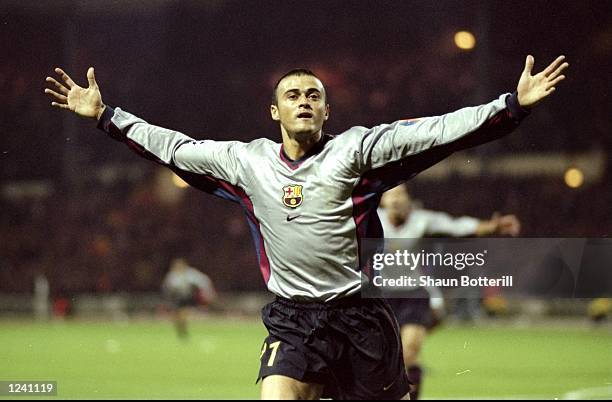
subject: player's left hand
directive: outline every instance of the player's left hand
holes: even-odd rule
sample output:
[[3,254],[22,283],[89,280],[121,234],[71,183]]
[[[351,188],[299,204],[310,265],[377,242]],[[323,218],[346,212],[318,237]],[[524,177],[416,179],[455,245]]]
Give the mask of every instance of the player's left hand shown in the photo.
[[519,81],[517,88],[519,104],[523,107],[531,107],[533,106],[554,92],[557,84],[566,77],[561,73],[570,65],[565,61],[565,56],[560,56],[541,72],[535,75],[531,75],[534,64],[534,56],[528,55],[526,59],[525,66]]

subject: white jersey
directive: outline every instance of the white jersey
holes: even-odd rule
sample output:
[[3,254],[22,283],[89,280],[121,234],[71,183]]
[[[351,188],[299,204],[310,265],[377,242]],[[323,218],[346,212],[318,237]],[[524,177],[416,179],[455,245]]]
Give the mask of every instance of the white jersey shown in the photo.
[[194,268],[190,267],[187,267],[183,270],[171,270],[165,277],[162,287],[163,291],[174,297],[187,298],[193,295],[194,288],[202,290],[205,294],[210,295],[214,294],[214,290],[212,282],[208,276]]
[[382,238],[382,231],[376,210],[383,192],[412,177],[456,151],[487,142],[501,137],[514,129],[527,112],[520,108],[516,95],[506,94],[488,104],[463,109],[441,116],[399,121],[370,128],[354,127],[337,136],[323,135],[320,142],[297,162],[288,159],[281,144],[267,139],[259,139],[251,142],[196,140],[178,132],[158,127],[120,109],[107,107],[98,125],[112,137],[129,145],[135,152],[170,168],[194,187],[240,204],[246,214],[253,236],[262,274],[269,290],[277,295],[294,300],[325,302],[358,293],[361,287],[359,250],[360,238]]

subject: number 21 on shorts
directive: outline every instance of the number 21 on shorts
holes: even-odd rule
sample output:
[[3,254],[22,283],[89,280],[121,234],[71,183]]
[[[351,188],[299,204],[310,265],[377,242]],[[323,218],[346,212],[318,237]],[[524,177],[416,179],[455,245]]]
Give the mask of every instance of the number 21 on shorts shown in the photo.
[[264,341],[260,356],[260,360],[261,359],[269,348],[271,351],[270,356],[268,360],[267,365],[269,367],[273,366],[276,355],[281,342],[279,341],[274,342],[269,345]]

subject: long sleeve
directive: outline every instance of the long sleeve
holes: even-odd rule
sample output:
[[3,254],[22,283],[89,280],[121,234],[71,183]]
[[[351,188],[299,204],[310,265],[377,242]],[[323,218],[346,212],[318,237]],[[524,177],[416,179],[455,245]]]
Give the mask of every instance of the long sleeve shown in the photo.
[[465,108],[440,116],[398,121],[391,124],[385,124],[369,129],[357,127],[351,130],[351,136],[359,142],[351,156],[353,170],[361,177],[361,192],[365,196],[376,193],[380,194],[413,177],[456,152],[501,138],[515,129],[530,112],[519,105],[516,93],[502,95],[498,99],[483,105]]
[[[408,120],[402,120],[389,124],[381,125],[362,132],[358,140],[358,168],[363,175],[371,171],[382,171],[385,180],[390,180],[393,185],[408,179],[457,151],[479,145],[499,138],[511,132],[529,112],[519,106],[516,94],[504,94],[492,102],[479,106],[467,107],[445,115]],[[386,167],[393,168],[396,172],[390,172]]]
[[245,144],[237,141],[230,141],[224,142],[208,140],[196,140],[182,133],[153,125],[137,117],[118,108],[114,109],[107,106],[97,126],[115,139],[125,143],[134,151],[141,156],[190,175],[203,175],[224,181],[232,185],[242,186],[248,176],[242,163],[241,152],[245,149]]

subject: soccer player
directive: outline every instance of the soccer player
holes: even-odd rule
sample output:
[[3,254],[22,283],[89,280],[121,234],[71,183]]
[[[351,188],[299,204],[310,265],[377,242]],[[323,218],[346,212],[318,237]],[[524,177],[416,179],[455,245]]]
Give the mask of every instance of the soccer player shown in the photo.
[[[439,236],[454,237],[502,235],[518,236],[520,229],[520,222],[514,215],[494,216],[489,220],[481,220],[471,217],[456,218],[444,213],[414,207],[406,185],[402,184],[384,193],[378,213],[383,227],[385,238],[394,239],[406,239],[402,245],[407,249],[411,249],[417,245],[418,239],[428,236]],[[411,384],[411,399],[418,399],[423,374],[419,359],[419,355],[429,327],[440,318],[438,310],[443,303],[440,296],[430,297],[429,292],[434,292],[438,289],[415,288],[412,292],[411,297],[392,299],[388,301],[399,323],[404,362]]]
[[456,151],[497,139],[513,130],[535,104],[553,93],[567,66],[562,55],[540,73],[532,75],[534,57],[528,56],[515,93],[504,94],[489,103],[440,116],[380,125],[373,128],[354,127],[337,136],[324,133],[322,127],[331,114],[323,84],[313,72],[303,69],[292,70],[280,78],[274,89],[270,111],[272,119],[279,123],[282,140],[280,144],[264,138],[250,142],[197,140],[175,131],[154,126],[127,112],[104,104],[92,67],[87,70],[88,88],[79,87],[61,68],[55,70],[63,82],[47,77],[56,90],[45,89],[54,99],[52,105],[98,121],[99,128],[140,155],[170,168],[194,187],[237,203],[244,209],[253,234],[261,271],[269,290],[278,298],[263,308],[261,316],[269,332],[262,349],[259,376],[262,380],[261,395],[262,399],[317,399],[323,396],[338,399],[396,399],[407,396],[409,386],[404,368],[397,324],[384,299],[361,299],[359,242],[362,237],[382,237],[382,231],[376,211],[382,193],[424,170]]
[[190,266],[184,258],[175,258],[171,263],[169,272],[164,279],[162,286],[162,290],[165,296],[172,302],[174,309],[173,313],[175,325],[179,338],[186,339],[188,335],[187,324],[190,308],[199,305],[206,305],[214,301],[216,297],[216,293],[212,282],[208,276],[196,269]]

